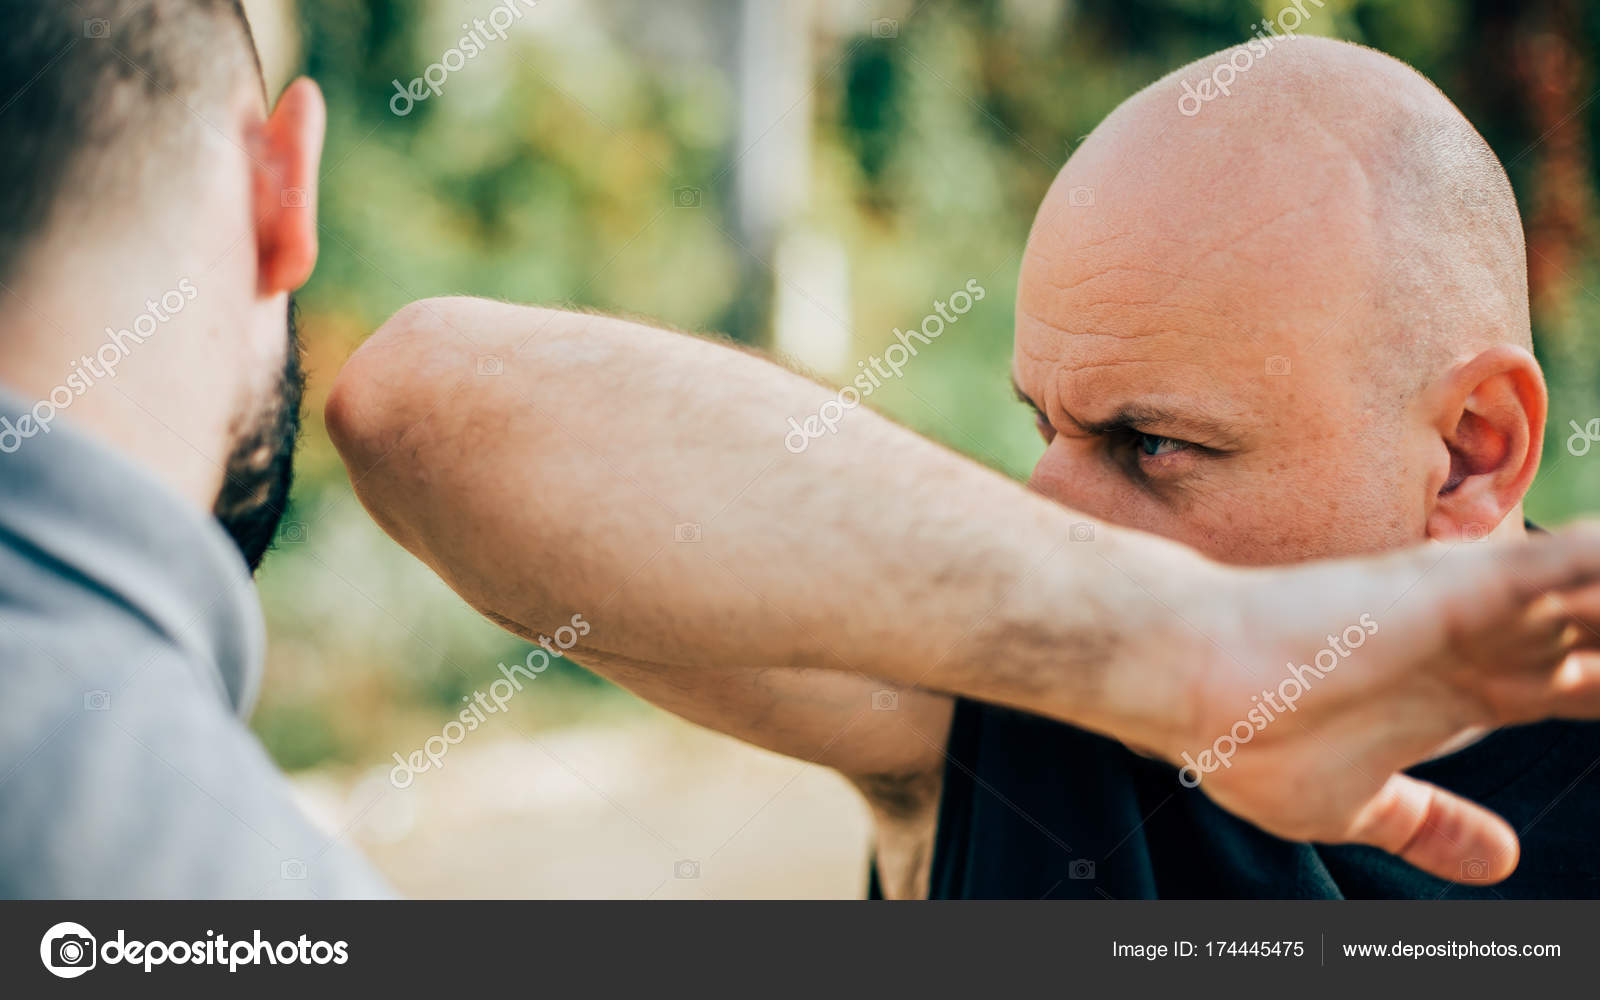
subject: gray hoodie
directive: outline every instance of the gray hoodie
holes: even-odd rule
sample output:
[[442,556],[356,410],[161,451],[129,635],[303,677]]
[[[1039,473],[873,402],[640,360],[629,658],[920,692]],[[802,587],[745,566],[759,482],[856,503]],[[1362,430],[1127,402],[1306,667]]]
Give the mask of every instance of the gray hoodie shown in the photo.
[[0,679],[0,896],[11,898],[186,898],[379,897],[391,892],[358,854],[316,830],[296,807],[287,782],[243,723],[259,685],[265,644],[264,624],[248,570],[222,528],[145,471],[58,420],[44,432],[21,418],[31,404],[0,388]]

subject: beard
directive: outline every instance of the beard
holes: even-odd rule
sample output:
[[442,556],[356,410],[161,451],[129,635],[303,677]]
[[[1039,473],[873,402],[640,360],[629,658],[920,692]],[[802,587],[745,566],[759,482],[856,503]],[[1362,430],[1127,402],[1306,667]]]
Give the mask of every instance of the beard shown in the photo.
[[299,436],[305,379],[301,359],[302,348],[297,333],[297,304],[291,295],[289,303],[286,360],[273,388],[251,410],[237,419],[233,449],[226,462],[224,483],[212,513],[235,543],[253,575],[273,543],[287,506],[293,477],[293,459]]

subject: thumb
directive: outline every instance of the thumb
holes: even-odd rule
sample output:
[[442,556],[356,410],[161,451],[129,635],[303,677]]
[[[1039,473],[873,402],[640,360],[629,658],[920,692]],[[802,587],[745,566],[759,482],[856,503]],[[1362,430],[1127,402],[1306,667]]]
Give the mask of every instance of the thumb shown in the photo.
[[1349,832],[1349,841],[1378,847],[1437,877],[1472,884],[1488,884],[1502,881],[1516,869],[1520,850],[1516,834],[1508,823],[1491,811],[1433,785],[1395,773],[1361,811]]

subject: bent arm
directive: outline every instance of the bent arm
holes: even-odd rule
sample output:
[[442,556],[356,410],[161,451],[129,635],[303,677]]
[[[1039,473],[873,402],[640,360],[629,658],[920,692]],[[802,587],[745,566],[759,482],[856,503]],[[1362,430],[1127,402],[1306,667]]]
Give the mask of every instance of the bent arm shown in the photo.
[[464,299],[418,302],[392,319],[348,362],[329,401],[329,426],[363,501],[383,527],[482,612],[523,635],[550,634],[577,612],[593,625],[578,657],[679,714],[768,746],[861,773],[911,772],[940,760],[950,705],[938,691],[1008,704],[1106,731],[1123,700],[1168,723],[1184,713],[1181,685],[1168,682],[1155,656],[1136,683],[1119,665],[1136,661],[1145,626],[1161,608],[1146,586],[1111,565],[1136,566],[1146,580],[1198,579],[1207,562],[1171,544],[1098,525],[1086,544],[1087,520],[860,407],[844,414],[837,431],[796,452],[787,415],[802,422],[835,394],[758,357],[729,346],[610,318]]
[[[837,432],[790,451],[788,418],[817,413],[834,394],[741,350],[613,319],[459,299],[425,301],[402,312],[352,358],[329,400],[329,425],[362,499],[380,523],[480,610],[527,636],[556,632],[578,613],[591,625],[579,655],[667,708],[764,745],[836,766],[891,803],[894,787],[917,787],[941,758],[949,693],[1010,705],[1103,733],[1178,763],[1220,804],[1282,838],[1377,845],[1440,877],[1463,879],[1462,859],[1490,859],[1488,881],[1504,878],[1516,864],[1516,832],[1484,808],[1398,772],[1466,731],[1552,717],[1600,717],[1600,531],[1590,528],[1515,544],[1423,547],[1378,558],[1265,570],[1226,569],[1170,542],[1086,520],[861,408],[843,414]],[[1296,705],[1292,719],[1250,732],[1248,747],[1217,768],[1205,747],[1242,742],[1240,719],[1286,664],[1304,663],[1337,628],[1379,613],[1382,630]],[[897,711],[874,711],[868,697],[894,697]]]

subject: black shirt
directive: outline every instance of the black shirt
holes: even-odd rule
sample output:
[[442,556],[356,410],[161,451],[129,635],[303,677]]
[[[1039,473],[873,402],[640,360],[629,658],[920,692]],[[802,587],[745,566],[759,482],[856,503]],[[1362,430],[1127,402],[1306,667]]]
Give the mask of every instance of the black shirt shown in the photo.
[[1135,754],[1116,742],[1058,722],[961,699],[953,715],[930,881],[930,898],[1600,898],[1600,723],[1549,722],[1498,731],[1461,751],[1418,766],[1407,772],[1494,809],[1516,829],[1524,846],[1520,864],[1509,880],[1492,886],[1467,886],[1438,880],[1375,848],[1292,843],[1266,833],[1216,806],[1201,790],[1180,785],[1176,768]]

